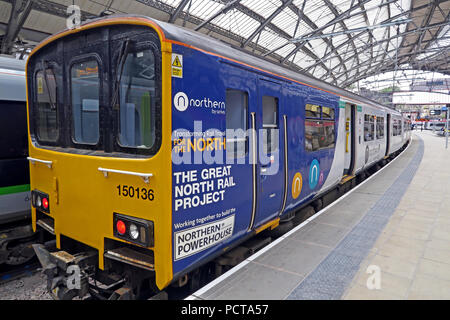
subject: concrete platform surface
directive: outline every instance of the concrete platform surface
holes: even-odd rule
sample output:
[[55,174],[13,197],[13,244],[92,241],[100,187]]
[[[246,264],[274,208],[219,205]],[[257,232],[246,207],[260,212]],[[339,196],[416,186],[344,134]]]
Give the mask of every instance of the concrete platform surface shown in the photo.
[[386,167],[337,201],[223,275],[187,299],[238,299],[298,300],[303,299],[450,299],[450,149],[445,149],[445,139],[426,131],[414,131],[412,142],[404,152]]

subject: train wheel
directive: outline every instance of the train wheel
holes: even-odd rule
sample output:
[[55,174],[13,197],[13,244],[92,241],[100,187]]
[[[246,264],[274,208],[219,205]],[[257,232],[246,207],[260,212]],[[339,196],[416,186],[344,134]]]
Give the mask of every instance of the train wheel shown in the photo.
[[8,265],[12,265],[14,266],[23,264],[28,262],[34,258],[35,257],[35,253],[32,247],[32,243],[20,243],[14,246],[8,246],[8,255],[5,262]]

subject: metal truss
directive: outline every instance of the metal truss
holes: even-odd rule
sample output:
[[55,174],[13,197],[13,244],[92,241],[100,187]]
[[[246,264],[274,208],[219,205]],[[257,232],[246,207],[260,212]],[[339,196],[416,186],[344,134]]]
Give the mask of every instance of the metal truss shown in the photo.
[[[180,24],[228,42],[235,47],[292,69],[310,74],[323,80],[340,86],[347,87],[362,79],[382,72],[411,69],[440,72],[449,75],[450,0],[333,0],[205,0],[201,3],[193,0],[131,0],[149,7],[149,11],[141,13],[149,15],[156,10],[166,13],[168,22]],[[18,33],[31,9],[66,18],[66,6],[47,0],[0,0],[13,4],[12,16],[22,14],[22,18],[10,22],[2,43],[2,52],[7,52]],[[97,16],[81,6],[83,19],[93,18]],[[288,16],[291,22],[287,27],[281,20]],[[240,28],[233,28],[231,24],[225,22],[232,19]],[[108,1],[113,12],[115,3]],[[108,2],[103,0],[96,0],[97,4]],[[270,41],[278,43],[271,46]],[[209,14],[204,14],[210,8]],[[19,9],[18,3],[22,3]],[[202,4],[203,10],[199,9]]]

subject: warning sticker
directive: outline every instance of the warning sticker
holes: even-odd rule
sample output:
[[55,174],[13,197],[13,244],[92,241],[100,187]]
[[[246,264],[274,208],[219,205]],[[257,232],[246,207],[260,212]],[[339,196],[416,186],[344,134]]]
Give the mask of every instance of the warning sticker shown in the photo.
[[173,77],[182,78],[183,76],[183,57],[181,54],[177,54],[173,53],[172,56],[172,64],[171,62],[172,68],[172,75]]
[[221,242],[230,237],[233,233],[235,216],[233,215],[224,219],[178,232],[174,233],[175,239],[175,260],[182,259],[213,246]]

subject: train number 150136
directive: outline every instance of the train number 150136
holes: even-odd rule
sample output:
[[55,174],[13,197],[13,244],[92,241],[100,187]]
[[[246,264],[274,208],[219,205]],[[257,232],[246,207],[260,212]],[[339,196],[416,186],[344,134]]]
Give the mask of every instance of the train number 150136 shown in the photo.
[[117,187],[119,196],[134,198],[145,200],[153,201],[154,199],[154,191],[151,189],[142,188],[124,185],[118,185]]

